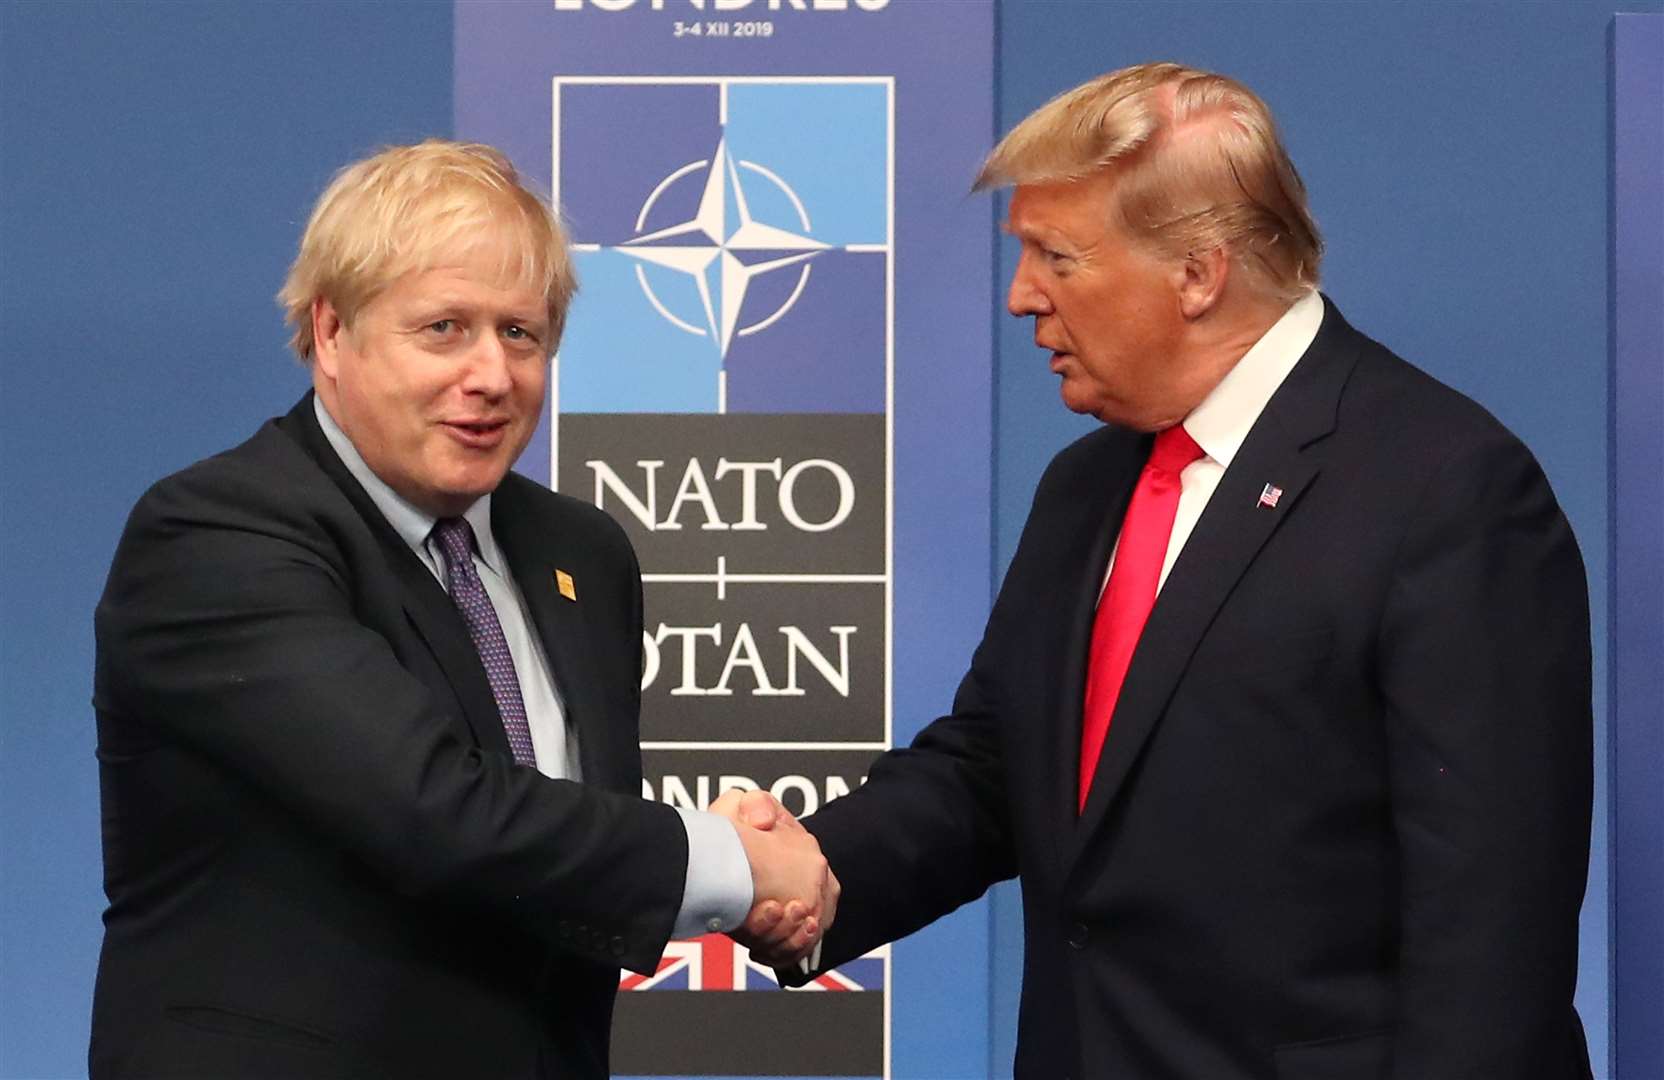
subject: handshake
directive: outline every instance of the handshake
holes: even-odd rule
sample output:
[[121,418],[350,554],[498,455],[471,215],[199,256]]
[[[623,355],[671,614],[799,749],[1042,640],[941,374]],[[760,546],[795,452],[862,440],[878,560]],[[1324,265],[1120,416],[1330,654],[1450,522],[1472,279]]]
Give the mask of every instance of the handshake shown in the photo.
[[734,939],[749,948],[754,959],[780,969],[816,956],[822,935],[832,925],[841,888],[815,838],[769,792],[728,790],[710,805],[708,810],[728,818],[735,826],[751,870],[753,885],[753,906],[744,923],[730,932]]

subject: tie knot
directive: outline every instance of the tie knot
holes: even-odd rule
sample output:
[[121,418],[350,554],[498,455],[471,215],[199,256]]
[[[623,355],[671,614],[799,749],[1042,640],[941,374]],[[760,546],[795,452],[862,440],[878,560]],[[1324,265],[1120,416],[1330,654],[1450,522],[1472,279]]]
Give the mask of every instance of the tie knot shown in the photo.
[[1148,463],[1149,468],[1175,476],[1181,473],[1185,467],[1204,456],[1204,452],[1180,423],[1157,433]]
[[470,524],[462,518],[441,519],[435,524],[432,535],[437,540],[447,559],[453,565],[460,561],[471,561],[474,537]]

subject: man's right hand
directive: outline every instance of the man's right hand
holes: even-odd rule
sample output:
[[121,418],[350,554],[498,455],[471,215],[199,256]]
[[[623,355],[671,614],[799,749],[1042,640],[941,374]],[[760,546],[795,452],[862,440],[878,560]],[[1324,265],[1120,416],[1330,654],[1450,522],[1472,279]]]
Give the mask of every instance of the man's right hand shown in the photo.
[[731,932],[736,940],[748,946],[756,958],[777,967],[786,967],[809,955],[835,916],[840,887],[814,837],[773,797],[763,792],[730,790],[709,806],[710,810],[728,817],[734,824],[751,868],[754,890],[753,907],[743,926]]

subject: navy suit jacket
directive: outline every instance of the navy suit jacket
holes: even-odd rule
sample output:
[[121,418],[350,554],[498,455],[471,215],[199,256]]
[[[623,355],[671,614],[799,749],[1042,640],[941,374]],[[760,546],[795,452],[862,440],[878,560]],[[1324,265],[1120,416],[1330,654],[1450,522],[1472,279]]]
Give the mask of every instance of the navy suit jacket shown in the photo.
[[[382,517],[324,439],[309,396],[242,445],[159,482],[139,502],[122,537],[98,612],[96,690],[107,908],[89,1062],[93,1077],[604,1077],[618,966],[653,969],[680,906],[687,857],[685,831],[672,809],[641,800],[638,740],[641,602],[638,567],[625,535],[604,513],[510,473],[492,497],[493,529],[527,604],[579,740],[584,783],[550,780],[513,763],[487,679],[462,619],[438,582]],[[558,594],[556,569],[574,578],[576,602]]]
[[[1014,873],[1021,877],[1026,945],[1016,1068],[1018,1077],[1151,1080],[1573,1080],[1590,1072],[1572,997],[1592,807],[1590,645],[1585,574],[1572,533],[1532,455],[1486,412],[1351,329],[1330,304],[1316,340],[1269,403],[1225,474],[1161,591],[1131,664],[1083,815],[1076,812],[1076,779],[1087,656],[1098,585],[1151,438],[1106,427],[1062,450],[1041,480],[1023,536],[951,713],[875,764],[864,787],[808,819],[845,888],[824,960],[832,964],[916,929]],[[1283,490],[1274,508],[1259,505],[1265,484]]]

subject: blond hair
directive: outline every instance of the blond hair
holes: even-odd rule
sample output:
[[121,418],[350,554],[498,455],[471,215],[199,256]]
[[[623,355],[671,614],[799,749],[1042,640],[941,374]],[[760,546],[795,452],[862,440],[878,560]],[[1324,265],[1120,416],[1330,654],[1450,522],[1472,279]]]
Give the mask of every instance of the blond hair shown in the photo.
[[1279,136],[1268,106],[1254,93],[1233,79],[1173,63],[1152,63],[1119,69],[1061,94],[1025,118],[1002,139],[984,163],[975,184],[977,190],[998,186],[1076,180],[1112,167],[1119,171],[1111,209],[1129,233],[1171,258],[1222,247],[1250,272],[1261,292],[1290,301],[1317,287],[1323,242],[1308,207],[1305,188]]
[[302,362],[310,364],[314,347],[311,309],[315,298],[328,298],[348,327],[360,310],[402,275],[430,269],[467,255],[483,243],[494,242],[502,260],[500,276],[544,295],[551,328],[549,350],[557,344],[577,283],[563,230],[548,205],[523,185],[507,157],[490,146],[433,139],[415,145],[390,147],[340,170],[317,201],[277,301],[294,329],[290,345]]

